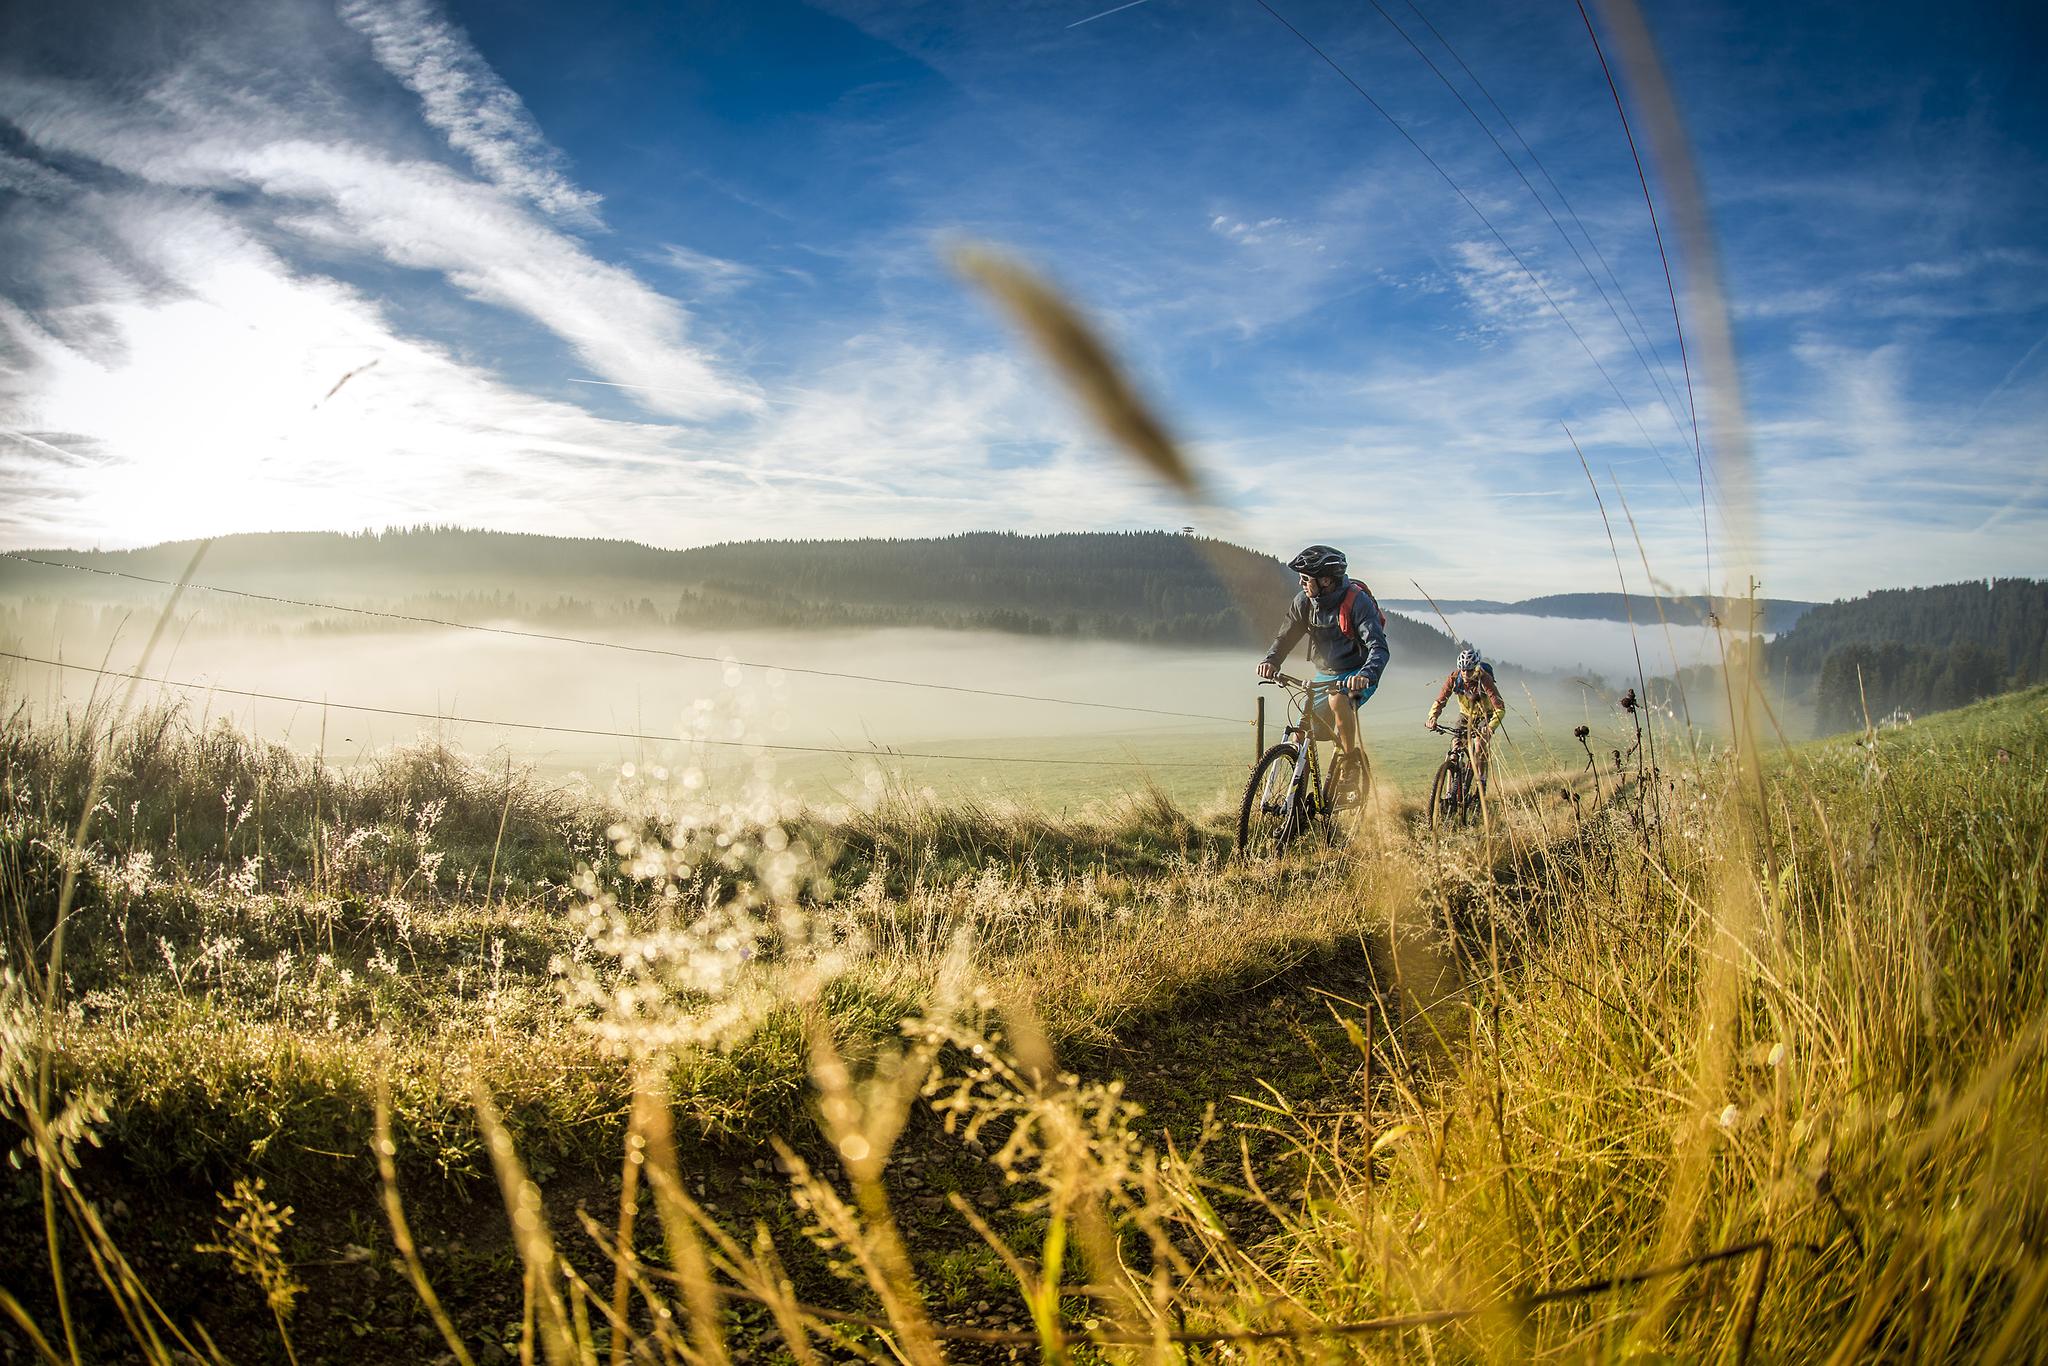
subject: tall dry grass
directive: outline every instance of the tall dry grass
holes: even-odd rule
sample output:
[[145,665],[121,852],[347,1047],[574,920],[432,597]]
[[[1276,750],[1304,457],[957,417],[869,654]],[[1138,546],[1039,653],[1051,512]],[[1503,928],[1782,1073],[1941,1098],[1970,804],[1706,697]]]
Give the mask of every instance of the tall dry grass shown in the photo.
[[[459,1360],[493,1336],[451,1310],[406,1232],[406,1194],[445,1165],[498,1172],[519,1259],[523,1352],[547,1361],[723,1360],[736,1305],[764,1305],[796,1359],[892,1353],[924,1362],[1019,1348],[1046,1356],[1480,1358],[1651,1354],[1759,1360],[2028,1359],[2043,1351],[2044,1093],[2043,849],[2048,847],[2048,695],[2037,691],[1898,732],[1791,753],[1764,775],[1769,825],[1753,857],[1728,840],[1727,783],[1712,759],[1595,807],[1562,799],[1557,779],[1503,785],[1488,831],[1439,841],[1390,811],[1343,850],[1252,869],[1202,855],[1134,874],[986,856],[974,876],[900,880],[880,858],[859,884],[818,895],[828,861],[767,824],[612,826],[611,880],[587,871],[561,918],[585,947],[510,1027],[421,1092],[421,1056],[403,1040],[334,1030],[322,1085],[365,1096],[391,1247]],[[1357,1049],[1348,1102],[1268,1091],[1255,1134],[1213,1129],[1191,1148],[1162,1142],[1117,1083],[1063,1067],[1058,1055],[1141,1010],[1370,931],[1379,996],[1331,1002]],[[18,977],[7,988],[7,1114],[51,1173],[111,1310],[145,1359],[214,1355],[195,1326],[159,1315],[85,1187],[79,1145],[122,1128],[143,1054],[110,1052],[119,1020],[72,1017],[58,1042],[69,1098],[47,1121],[29,1101],[38,1017]],[[895,1205],[890,1165],[920,1109],[989,1162],[1030,1218],[1003,1226],[957,1197],[953,1209],[1013,1280],[1019,1331],[950,1323],[932,1289],[927,1228]],[[811,1112],[823,1142],[782,1149],[791,1216],[781,1233],[727,1226],[683,1178],[684,1153],[703,1140],[703,1070],[724,1067],[738,1087],[776,1077],[785,1105],[732,1111],[734,1131],[797,1137]],[[619,1145],[622,1200],[613,1219],[549,1209],[547,1170],[591,1142]],[[228,971],[210,988],[211,1032],[153,1054],[157,1085],[202,1074],[235,989]],[[1720,972],[1736,982],[1726,1068],[1715,1075],[1691,1043],[1712,1019],[1701,985]],[[791,1261],[821,1255],[852,1280],[830,1303],[798,1296]],[[289,1272],[290,1232],[245,1188],[239,1219],[271,1239],[274,1272]],[[1710,898],[1732,884],[1750,899],[1756,932],[1731,939]],[[1234,1199],[1263,1207],[1269,1232],[1251,1242],[1218,1208]],[[1670,1248],[1673,1197],[1697,1202]],[[698,869],[729,857],[733,877],[706,884]],[[290,1027],[250,1019],[245,1038]]]

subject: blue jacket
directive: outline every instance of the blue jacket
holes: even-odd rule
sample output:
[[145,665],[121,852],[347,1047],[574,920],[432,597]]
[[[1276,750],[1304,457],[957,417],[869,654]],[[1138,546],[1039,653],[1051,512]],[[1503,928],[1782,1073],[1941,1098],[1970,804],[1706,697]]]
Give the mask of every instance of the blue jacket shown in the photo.
[[[1279,666],[1305,632],[1310,638],[1310,654],[1321,671],[1331,674],[1348,674],[1364,669],[1370,682],[1376,685],[1389,660],[1389,648],[1378,603],[1362,583],[1348,579],[1329,592],[1311,598],[1306,592],[1297,591],[1286,619],[1265,660]],[[1340,617],[1345,597],[1354,584],[1358,589],[1348,633],[1341,628]]]

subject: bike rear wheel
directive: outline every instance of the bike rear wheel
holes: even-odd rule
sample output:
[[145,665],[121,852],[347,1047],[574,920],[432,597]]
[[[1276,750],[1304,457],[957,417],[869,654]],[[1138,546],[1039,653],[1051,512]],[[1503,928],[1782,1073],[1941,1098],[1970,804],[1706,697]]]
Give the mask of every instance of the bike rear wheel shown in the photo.
[[1270,747],[1255,764],[1245,790],[1238,822],[1238,850],[1243,857],[1258,858],[1279,855],[1300,832],[1308,817],[1299,800],[1292,780],[1300,752],[1295,744],[1283,742]]

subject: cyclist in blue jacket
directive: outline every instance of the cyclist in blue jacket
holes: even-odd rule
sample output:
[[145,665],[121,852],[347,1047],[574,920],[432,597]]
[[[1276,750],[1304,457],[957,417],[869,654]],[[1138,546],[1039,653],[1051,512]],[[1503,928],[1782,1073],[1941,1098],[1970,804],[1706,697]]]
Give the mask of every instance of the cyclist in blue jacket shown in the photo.
[[1309,636],[1311,656],[1318,668],[1317,683],[1338,685],[1334,699],[1329,691],[1319,694],[1314,705],[1319,722],[1333,730],[1340,749],[1349,755],[1358,752],[1356,710],[1373,695],[1390,658],[1383,613],[1367,586],[1348,577],[1348,563],[1344,553],[1326,545],[1310,545],[1288,563],[1301,582],[1283,626],[1257,670],[1262,678],[1273,678],[1283,660],[1305,633]]

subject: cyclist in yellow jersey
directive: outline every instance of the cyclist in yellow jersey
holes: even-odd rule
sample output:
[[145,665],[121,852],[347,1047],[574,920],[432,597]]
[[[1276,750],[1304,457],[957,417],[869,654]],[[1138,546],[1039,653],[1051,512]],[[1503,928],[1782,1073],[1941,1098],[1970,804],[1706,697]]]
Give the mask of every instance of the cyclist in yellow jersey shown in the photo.
[[1506,709],[1494,679],[1492,666],[1484,661],[1475,648],[1468,646],[1461,651],[1453,668],[1428,712],[1426,727],[1435,730],[1446,702],[1455,697],[1468,728],[1466,744],[1482,789],[1486,786],[1491,737],[1504,720]]

